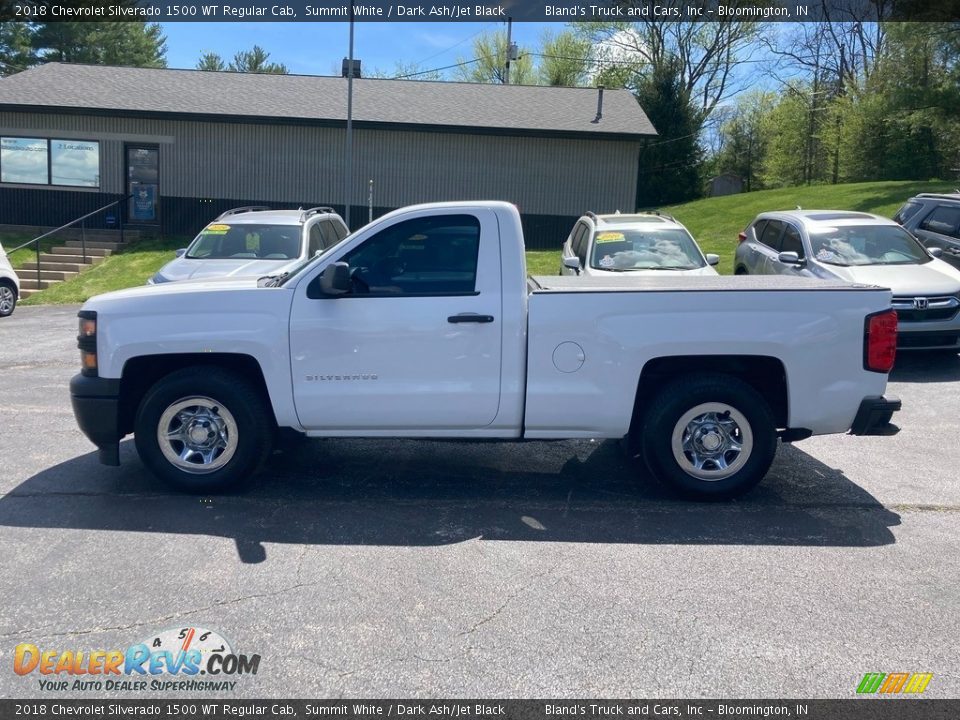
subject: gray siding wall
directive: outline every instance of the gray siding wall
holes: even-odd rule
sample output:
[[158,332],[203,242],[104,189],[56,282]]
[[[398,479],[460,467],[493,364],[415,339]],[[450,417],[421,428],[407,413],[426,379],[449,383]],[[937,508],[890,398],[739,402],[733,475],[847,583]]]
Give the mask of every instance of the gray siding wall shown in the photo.
[[[366,205],[368,180],[374,179],[374,206],[395,207],[418,202],[499,198],[517,204],[523,214],[575,216],[588,209],[600,212],[634,209],[639,141],[582,140],[356,129],[354,136],[355,181],[351,201],[354,205]],[[0,133],[101,141],[101,192],[124,193],[123,142],[159,143],[161,162],[161,196],[208,198],[250,198],[264,201],[344,204],[343,167],[345,136],[344,129],[286,125],[244,124],[40,114],[1,111]]]

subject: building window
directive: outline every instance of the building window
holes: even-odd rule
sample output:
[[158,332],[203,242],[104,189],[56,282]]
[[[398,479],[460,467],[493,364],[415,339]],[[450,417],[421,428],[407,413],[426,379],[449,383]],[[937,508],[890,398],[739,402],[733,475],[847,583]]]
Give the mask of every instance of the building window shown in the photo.
[[46,139],[2,137],[0,141],[0,181],[12,183],[37,184],[49,184],[48,169],[48,143]]
[[51,184],[58,185],[89,187],[99,187],[99,143],[92,141],[51,139],[50,144],[51,170]]
[[98,188],[100,184],[100,145],[97,141],[11,137],[1,137],[0,142],[0,182],[13,183]]

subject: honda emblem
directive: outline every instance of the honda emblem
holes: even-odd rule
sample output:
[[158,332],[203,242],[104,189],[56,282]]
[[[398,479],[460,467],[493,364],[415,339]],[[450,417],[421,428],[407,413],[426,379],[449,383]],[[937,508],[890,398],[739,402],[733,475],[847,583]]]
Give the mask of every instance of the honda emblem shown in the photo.
[[928,298],[924,297],[915,297],[913,300],[913,305],[914,309],[919,310],[927,310],[929,303]]

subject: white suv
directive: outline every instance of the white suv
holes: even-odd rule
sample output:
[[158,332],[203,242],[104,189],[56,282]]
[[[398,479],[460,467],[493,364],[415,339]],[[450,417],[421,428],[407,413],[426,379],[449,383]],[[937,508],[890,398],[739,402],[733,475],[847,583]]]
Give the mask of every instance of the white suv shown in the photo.
[[13,269],[7,256],[1,244],[0,247],[0,317],[5,317],[11,315],[15,308],[20,294],[20,282],[18,277]]
[[712,254],[704,255],[688,230],[671,216],[655,213],[597,215],[589,212],[578,220],[563,246],[560,271],[562,275],[602,276],[614,272],[625,272],[634,275],[717,275],[713,267],[719,262],[719,256]]
[[222,214],[202,230],[188,247],[176,251],[176,258],[162,267],[147,283],[153,284],[192,279],[219,277],[262,276],[280,274],[301,262],[331,248],[347,237],[349,231],[343,220],[331,207],[318,207],[302,210],[276,210],[253,206],[232,209]]

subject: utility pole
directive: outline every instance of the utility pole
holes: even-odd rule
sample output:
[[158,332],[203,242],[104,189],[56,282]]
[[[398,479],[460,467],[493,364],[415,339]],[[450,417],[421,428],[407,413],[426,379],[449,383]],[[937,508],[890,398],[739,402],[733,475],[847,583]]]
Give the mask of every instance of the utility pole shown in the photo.
[[510,69],[512,49],[512,17],[508,17],[507,24],[506,60],[505,65],[504,84],[509,84]]
[[345,184],[345,221],[348,228],[352,230],[351,225],[351,203],[352,181],[352,108],[354,64],[354,8],[352,0],[349,5],[349,44],[348,59],[347,82],[348,86],[347,103],[346,147],[345,151],[346,161]]

